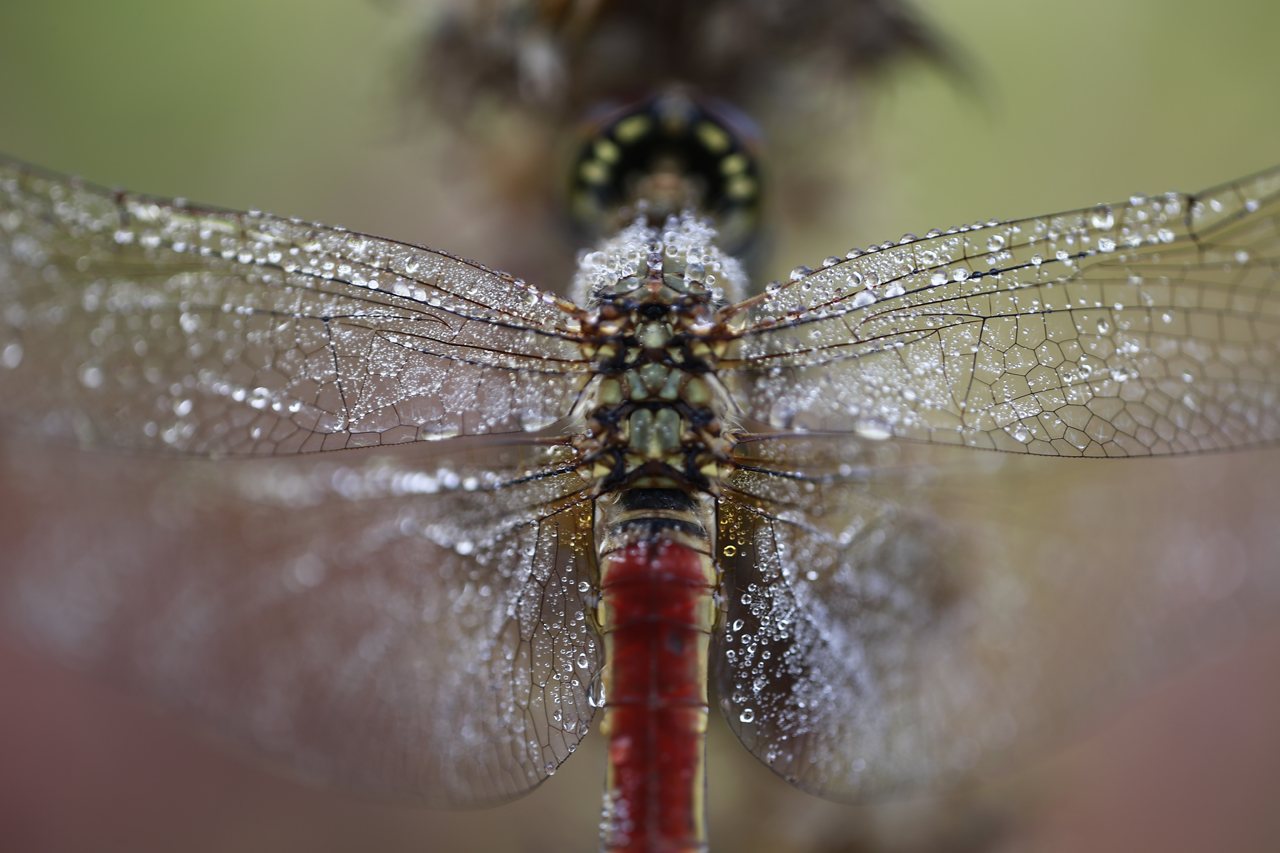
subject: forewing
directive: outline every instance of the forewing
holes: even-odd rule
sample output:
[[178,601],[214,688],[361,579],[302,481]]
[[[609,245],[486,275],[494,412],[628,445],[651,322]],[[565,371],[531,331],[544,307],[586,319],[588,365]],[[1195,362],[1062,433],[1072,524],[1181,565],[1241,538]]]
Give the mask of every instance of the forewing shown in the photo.
[[263,214],[226,212],[92,187],[77,180],[46,175],[0,157],[0,395],[5,400],[0,420],[6,427],[73,437],[84,444],[205,454],[278,454],[405,442],[431,438],[540,429],[568,413],[582,376],[569,306],[511,277],[430,249]]
[[727,612],[713,657],[719,703],[742,742],[773,770],[806,790],[839,799],[860,799],[989,778],[1017,760],[1060,744],[1107,707],[1173,668],[1202,658],[1276,614],[1280,591],[1274,509],[1280,502],[1280,452],[1139,462],[1082,460],[1071,463],[931,446],[797,436],[740,445],[742,470],[733,475],[720,505],[718,554],[726,575]]
[[593,576],[588,509],[573,495],[582,482],[558,469],[556,460],[511,447],[452,453],[447,461],[424,459],[419,447],[273,460],[211,460],[51,450],[8,442],[0,447],[0,602],[4,625],[63,660],[136,690],[304,778],[367,795],[444,806],[490,803],[523,793],[551,773],[586,733],[592,713],[586,691],[600,664],[599,643],[589,627],[583,592]]
[[1173,193],[1037,219],[974,225],[923,239],[907,238],[830,264],[727,311],[747,315],[737,359],[724,370],[746,414],[777,427],[840,430],[1044,455],[1137,456],[1252,446],[1280,439],[1280,170],[1193,195]]

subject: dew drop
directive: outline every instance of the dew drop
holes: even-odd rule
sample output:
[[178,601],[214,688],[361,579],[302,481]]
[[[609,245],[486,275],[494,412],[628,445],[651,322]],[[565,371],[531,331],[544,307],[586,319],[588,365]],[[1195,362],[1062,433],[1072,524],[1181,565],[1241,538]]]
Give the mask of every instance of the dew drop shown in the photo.
[[755,713],[753,709],[749,708],[744,708],[739,715],[739,720],[744,723],[752,723],[755,718]]
[[854,426],[855,433],[865,439],[877,441],[885,440],[891,437],[892,432],[888,424],[878,420],[870,420],[860,422]]
[[103,379],[103,375],[102,371],[98,366],[86,365],[80,369],[79,376],[81,382],[85,387],[95,389],[101,386]]
[[11,343],[4,348],[0,355],[0,363],[6,368],[12,369],[18,367],[22,360],[24,353],[22,345],[18,343]]

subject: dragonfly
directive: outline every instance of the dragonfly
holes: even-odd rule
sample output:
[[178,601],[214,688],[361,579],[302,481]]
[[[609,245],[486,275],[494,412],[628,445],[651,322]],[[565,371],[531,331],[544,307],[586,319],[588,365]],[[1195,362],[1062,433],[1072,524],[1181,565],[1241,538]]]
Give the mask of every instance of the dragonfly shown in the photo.
[[1135,570],[1098,595],[1081,574],[1020,570],[965,520],[969,494],[948,484],[974,467],[937,459],[1035,457],[1118,460],[1260,447],[1280,439],[1279,169],[1192,194],[1166,193],[1028,220],[992,220],[839,253],[750,295],[743,266],[717,243],[716,220],[749,221],[760,172],[732,124],[697,102],[655,98],[604,122],[573,163],[574,196],[588,215],[617,214],[616,231],[580,255],[570,298],[445,252],[313,223],[107,189],[0,159],[0,495],[0,591],[5,623],[55,655],[157,698],[299,777],[366,795],[449,808],[508,801],[550,777],[596,722],[608,741],[602,851],[706,851],[704,742],[713,700],[748,750],[793,785],[831,798],[855,800],[971,780],[1027,747],[1123,670],[1108,651],[1160,636],[1167,623],[1214,624],[1275,603],[1280,579],[1270,570],[1193,575]]

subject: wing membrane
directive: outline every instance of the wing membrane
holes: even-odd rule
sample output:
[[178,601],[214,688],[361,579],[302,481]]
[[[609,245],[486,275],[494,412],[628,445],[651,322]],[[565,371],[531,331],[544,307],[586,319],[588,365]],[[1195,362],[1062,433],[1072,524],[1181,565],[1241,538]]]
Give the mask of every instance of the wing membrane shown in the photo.
[[726,575],[728,609],[713,661],[721,707],[743,743],[768,766],[804,789],[838,799],[859,799],[990,776],[1012,759],[1060,743],[1105,707],[1174,666],[1197,660],[1276,612],[1280,590],[1274,559],[1280,541],[1270,517],[1280,498],[1277,451],[1144,462],[1079,461],[1069,465],[1023,456],[970,454],[962,449],[797,435],[750,443],[721,505],[719,553]]
[[586,733],[592,713],[586,691],[601,663],[582,593],[594,570],[589,539],[590,514],[573,497],[581,482],[547,457],[516,448],[453,453],[445,466],[394,450],[274,460],[219,460],[49,450],[9,444],[0,446],[0,597],[5,625],[63,659],[141,691],[306,778],[369,795],[439,805],[492,803],[525,792],[551,773]]
[[73,436],[84,444],[205,454],[282,454],[463,435],[540,429],[569,412],[584,369],[571,333],[572,307],[507,276],[441,252],[262,214],[209,210],[143,196],[111,192],[0,159],[0,393],[6,401],[0,418],[36,432]]
[[779,427],[844,430],[1044,455],[1127,456],[1179,453],[1250,446],[1280,440],[1280,172],[1273,171],[1195,195],[1172,193],[1036,219],[982,224],[883,246],[831,265],[729,310],[747,314],[736,367],[740,404],[751,417]]

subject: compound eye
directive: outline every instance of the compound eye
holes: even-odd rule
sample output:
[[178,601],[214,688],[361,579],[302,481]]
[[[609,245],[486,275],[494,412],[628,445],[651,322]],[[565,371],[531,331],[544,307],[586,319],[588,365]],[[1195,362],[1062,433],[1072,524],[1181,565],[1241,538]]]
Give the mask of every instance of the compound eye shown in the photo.
[[756,233],[760,207],[760,179],[753,138],[730,108],[679,90],[657,95],[623,108],[588,126],[570,172],[570,214],[588,237],[594,239],[616,231],[642,212],[654,226],[687,210],[714,219],[724,248],[734,254],[742,251]]

